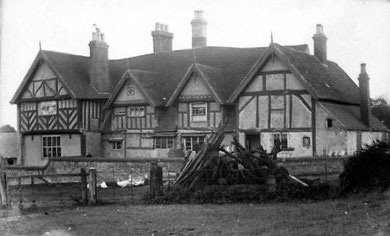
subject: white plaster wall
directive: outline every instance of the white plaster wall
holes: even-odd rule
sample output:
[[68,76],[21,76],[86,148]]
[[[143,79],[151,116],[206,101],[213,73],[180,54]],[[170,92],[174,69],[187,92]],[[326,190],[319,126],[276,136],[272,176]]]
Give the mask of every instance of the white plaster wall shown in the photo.
[[[117,97],[114,102],[114,104],[118,103],[129,102],[145,102],[146,100],[142,93],[137,87],[134,83],[132,83],[126,82],[117,96]],[[133,95],[129,95],[128,92],[128,88],[130,85],[135,87]]]
[[[320,106],[316,103],[316,139],[317,147],[316,149],[317,155],[326,156],[339,156],[346,155],[352,152],[353,149],[357,149],[353,145],[354,143],[352,139],[355,136],[348,137],[348,133],[337,120],[337,119],[330,114]],[[333,128],[326,128],[326,119],[328,118],[333,120]]]
[[[247,105],[239,114],[239,128],[244,129],[251,129],[256,128],[256,99],[252,99]],[[245,96],[244,99],[245,100],[246,100]],[[241,103],[241,99],[240,97],[240,101]]]
[[383,133],[381,132],[362,132],[362,147],[364,147],[364,145],[372,145],[374,141],[379,140],[383,140]]
[[32,80],[36,81],[39,80],[43,80],[56,78],[55,74],[52,71],[49,66],[45,63],[41,65],[35,74]]
[[101,142],[101,133],[99,132],[86,132],[85,134],[86,154],[85,152],[86,156],[88,153],[95,157],[99,157],[102,155]]
[[[312,156],[312,144],[313,146],[311,132],[286,132],[288,141],[288,146],[289,148],[293,148],[295,150],[291,150],[281,151],[278,155],[278,157],[284,158],[293,157],[297,157]],[[274,143],[273,135],[276,134],[281,134],[277,132],[261,132],[260,136],[261,142],[261,144],[265,150],[266,149],[268,153],[272,150]],[[309,148],[305,147],[303,147],[303,137],[309,137],[310,139],[310,146]]]
[[[30,166],[39,166],[43,165],[47,162],[47,158],[42,158],[42,135],[27,135],[23,137],[23,147],[23,165]],[[72,156],[81,156],[81,138],[80,134],[61,134],[61,157]],[[52,135],[57,135],[55,134],[49,134]]]
[[348,131],[347,134],[347,155],[351,155],[356,151],[357,147],[357,132],[355,131]]
[[27,135],[23,137],[23,147],[22,151],[23,165],[28,166],[39,166],[44,165],[45,162],[46,164],[47,159],[42,158],[42,142],[41,135]]
[[62,156],[81,156],[81,138],[80,134],[62,134],[61,136],[61,140]]
[[180,95],[190,96],[197,95],[211,95],[211,93],[201,77],[192,77],[187,83],[183,89]]
[[265,66],[260,70],[263,72],[269,72],[273,71],[288,70],[288,69],[282,62],[279,58],[275,56],[274,58],[268,60],[268,61]]

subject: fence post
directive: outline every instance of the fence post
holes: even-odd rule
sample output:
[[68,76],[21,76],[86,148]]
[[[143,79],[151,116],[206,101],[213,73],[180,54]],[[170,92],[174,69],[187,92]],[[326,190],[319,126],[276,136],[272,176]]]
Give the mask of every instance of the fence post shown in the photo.
[[153,162],[151,163],[150,176],[150,190],[151,194],[156,195],[161,193],[162,185],[162,167],[158,166],[157,162]]
[[328,184],[328,170],[326,160],[324,163],[325,180],[326,184]]
[[8,195],[7,184],[6,173],[4,172],[0,172],[0,187],[1,203],[1,207],[3,208],[7,208],[8,204]]
[[268,174],[267,181],[267,189],[268,193],[272,194],[276,193],[276,180],[274,175],[270,174],[269,176]]
[[87,191],[88,191],[87,184],[87,174],[85,169],[83,168],[81,168],[81,188],[82,200],[83,204],[88,204]]
[[89,189],[89,203],[92,204],[96,204],[97,202],[96,185],[96,169],[92,168],[90,168],[89,171],[88,181]]

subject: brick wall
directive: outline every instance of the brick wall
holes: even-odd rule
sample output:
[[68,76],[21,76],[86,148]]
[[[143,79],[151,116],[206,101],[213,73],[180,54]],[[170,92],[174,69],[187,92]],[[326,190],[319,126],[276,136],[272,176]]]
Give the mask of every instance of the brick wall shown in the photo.
[[[88,171],[89,168],[95,168],[97,172],[97,180],[99,184],[103,181],[110,182],[115,182],[119,179],[120,180],[129,179],[129,175],[131,174],[133,178],[141,177],[144,178],[149,178],[150,172],[150,162],[135,162],[131,160],[127,162],[124,161],[118,162],[109,159],[96,161],[92,160],[88,162],[85,158],[78,160],[64,161],[60,159],[51,161],[48,167],[44,170],[7,170],[7,176],[19,176],[23,175],[50,174],[79,173],[82,167]],[[176,161],[174,162],[159,162],[156,160],[163,169],[163,175],[164,179],[173,179],[177,172],[179,173],[183,165],[182,163]],[[48,177],[47,180],[51,182],[80,182],[80,177]],[[27,184],[31,183],[31,179],[27,178],[22,180],[22,184]],[[43,181],[35,178],[33,183],[43,183]],[[13,184],[17,184],[17,180],[13,179],[10,183]]]

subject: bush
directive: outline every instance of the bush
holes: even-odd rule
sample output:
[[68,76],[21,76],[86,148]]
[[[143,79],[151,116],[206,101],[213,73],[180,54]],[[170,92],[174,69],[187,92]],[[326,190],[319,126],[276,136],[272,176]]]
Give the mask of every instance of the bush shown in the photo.
[[390,150],[390,143],[376,141],[372,146],[365,146],[363,150],[347,160],[343,163],[344,167],[344,171],[339,175],[340,181],[341,194],[346,194],[352,192],[360,192],[383,191],[390,186],[390,154],[386,151]]

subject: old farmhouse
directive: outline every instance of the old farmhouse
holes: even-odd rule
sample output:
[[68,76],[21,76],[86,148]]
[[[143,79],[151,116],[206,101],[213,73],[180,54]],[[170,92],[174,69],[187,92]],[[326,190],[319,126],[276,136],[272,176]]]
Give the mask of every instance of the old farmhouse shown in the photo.
[[308,45],[283,46],[272,42],[268,47],[248,48],[239,48],[207,46],[206,29],[207,24],[202,11],[196,11],[192,23],[192,49],[172,51],[172,35],[166,25],[158,24],[152,33],[154,53],[120,60],[108,60],[108,45],[99,29],[93,31],[89,57],[44,50],[40,50],[11,102],[18,107],[18,130],[20,134],[21,156],[20,165],[38,165],[48,158],[75,156],[85,156],[118,158],[183,156],[184,150],[191,150],[205,139],[223,121],[226,125],[226,137],[223,143],[230,145],[233,135],[239,136],[240,142],[252,148],[261,145],[269,151],[276,142],[280,142],[283,151],[279,154],[283,157],[310,156],[330,156],[351,154],[373,140],[386,138],[388,130],[369,111],[369,78],[363,63],[358,85],[335,63],[327,59],[327,40],[322,25],[317,25],[314,37],[314,55],[310,54]]

